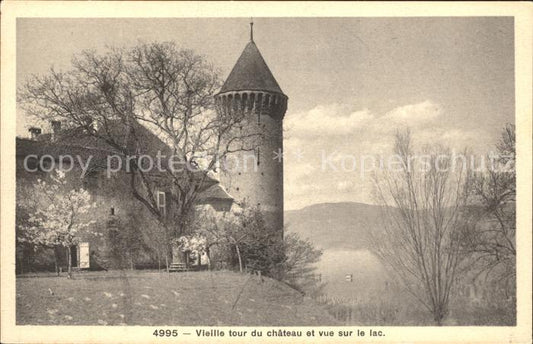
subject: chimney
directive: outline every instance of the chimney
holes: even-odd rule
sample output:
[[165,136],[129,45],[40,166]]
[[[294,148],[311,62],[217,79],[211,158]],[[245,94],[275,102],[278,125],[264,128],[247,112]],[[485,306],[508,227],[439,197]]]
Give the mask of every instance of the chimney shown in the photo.
[[29,130],[31,139],[34,140],[38,139],[37,138],[41,133],[42,132],[40,128],[36,127],[31,127],[27,130]]
[[61,130],[61,122],[56,120],[52,120],[51,122],[52,134],[52,141],[55,141],[58,137]]

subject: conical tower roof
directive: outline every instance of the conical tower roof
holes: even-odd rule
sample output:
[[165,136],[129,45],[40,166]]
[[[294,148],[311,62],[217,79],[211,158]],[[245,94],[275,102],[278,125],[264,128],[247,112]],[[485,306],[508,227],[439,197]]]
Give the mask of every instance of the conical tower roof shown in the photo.
[[284,94],[278,84],[267,65],[255,43],[251,40],[246,46],[229,75],[221,89],[220,93],[232,91],[242,91],[246,90],[257,91],[266,91]]

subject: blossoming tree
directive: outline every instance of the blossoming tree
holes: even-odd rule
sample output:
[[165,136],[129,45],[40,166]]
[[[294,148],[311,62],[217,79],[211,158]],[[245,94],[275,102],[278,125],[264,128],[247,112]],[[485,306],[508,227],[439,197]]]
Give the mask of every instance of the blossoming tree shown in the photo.
[[71,247],[79,243],[80,235],[87,231],[94,221],[85,216],[95,204],[87,190],[82,188],[74,189],[69,186],[64,172],[58,171],[50,177],[50,182],[39,179],[34,186],[35,207],[30,210],[28,221],[24,224],[19,232],[18,241],[27,242],[36,246],[49,247],[65,247],[68,253],[68,277],[72,278],[72,270]]

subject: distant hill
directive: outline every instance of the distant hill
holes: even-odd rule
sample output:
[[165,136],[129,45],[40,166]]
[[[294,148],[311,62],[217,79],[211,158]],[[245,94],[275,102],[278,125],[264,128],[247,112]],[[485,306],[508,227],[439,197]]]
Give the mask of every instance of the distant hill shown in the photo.
[[379,228],[382,214],[380,206],[351,202],[345,202],[341,203],[325,203],[312,205],[298,210],[285,211],[285,223],[287,232],[294,232],[298,234],[303,238],[307,238],[316,246],[325,250],[351,250],[370,249],[369,236],[375,229]]
[[[382,216],[382,208],[378,206],[352,202],[326,203],[312,205],[302,209],[285,212],[285,222],[287,233],[296,232],[300,237],[309,239],[314,246],[323,250],[323,254],[316,266],[322,281],[326,283],[325,291],[329,297],[338,297],[349,300],[355,300],[371,296],[378,291],[382,291],[385,284],[389,277],[383,266],[374,253],[369,239],[372,232],[379,228]],[[346,278],[347,274],[353,276],[353,281],[347,282]]]

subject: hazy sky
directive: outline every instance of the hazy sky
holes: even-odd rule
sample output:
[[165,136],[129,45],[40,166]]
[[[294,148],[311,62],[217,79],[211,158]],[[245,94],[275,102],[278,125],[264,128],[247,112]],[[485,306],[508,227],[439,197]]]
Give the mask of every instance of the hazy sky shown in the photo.
[[[514,121],[514,73],[513,18],[434,18],[254,18],[254,39],[283,91],[290,97],[285,121],[285,195],[286,209],[299,208],[313,203],[347,201],[371,202],[368,177],[360,175],[360,155],[383,154],[390,150],[391,136],[398,127],[410,126],[417,144],[443,142],[459,149],[468,145],[477,151],[489,150],[505,123]],[[204,55],[216,65],[226,77],[249,39],[249,19],[19,19],[17,23],[17,84],[33,73],[44,73],[52,65],[58,69],[68,69],[72,55],[84,49],[102,50],[105,46],[131,46],[140,41],[171,41]],[[357,168],[353,171],[323,171],[322,160],[336,151],[333,166],[348,155],[357,158]],[[17,115],[17,135],[26,135],[26,123],[23,112]],[[297,160],[296,151],[304,155]]]

